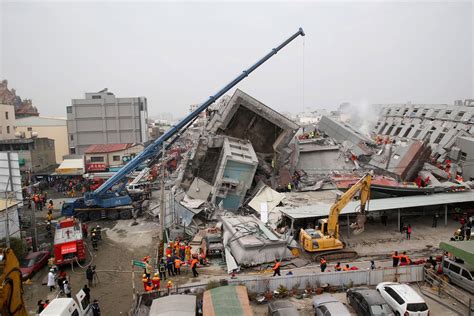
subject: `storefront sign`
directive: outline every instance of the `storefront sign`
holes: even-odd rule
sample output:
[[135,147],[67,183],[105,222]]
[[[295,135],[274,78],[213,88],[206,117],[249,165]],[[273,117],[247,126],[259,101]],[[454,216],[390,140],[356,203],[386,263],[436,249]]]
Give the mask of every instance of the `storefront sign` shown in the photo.
[[90,163],[86,164],[86,170],[87,172],[98,171],[106,171],[107,169],[107,168],[106,164],[102,163]]

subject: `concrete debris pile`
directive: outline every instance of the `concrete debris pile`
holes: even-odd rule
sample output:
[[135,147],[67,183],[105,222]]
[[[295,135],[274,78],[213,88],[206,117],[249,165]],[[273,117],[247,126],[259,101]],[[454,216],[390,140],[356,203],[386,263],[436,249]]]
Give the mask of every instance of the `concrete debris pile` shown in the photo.
[[[431,128],[425,136],[414,135],[407,137],[418,126],[389,128],[383,127],[388,124],[404,124],[405,120],[390,118],[391,112],[384,112],[372,133],[363,133],[336,117],[337,112],[321,116],[316,124],[310,123],[303,128],[240,90],[236,90],[233,97],[220,100],[219,106],[206,112],[199,120],[198,128],[190,128],[188,139],[194,140],[187,143],[189,150],[179,167],[180,175],[174,189],[173,208],[183,231],[189,234],[201,231],[218,222],[222,223],[226,262],[229,272],[243,266],[250,266],[291,257],[291,253],[288,249],[290,242],[277,235],[293,231],[286,223],[282,223],[279,208],[287,209],[299,205],[303,196],[328,189],[346,191],[368,171],[373,171],[371,190],[372,198],[392,197],[469,190],[469,184],[462,179],[461,174],[469,174],[469,178],[474,177],[474,167],[462,163],[474,156],[467,148],[473,148],[474,138],[469,137],[474,130],[462,115],[463,124],[457,132],[445,131],[447,138]],[[453,124],[442,123],[443,130]],[[334,202],[335,196],[331,195],[329,203]],[[321,204],[319,200],[310,205]],[[435,143],[441,137],[443,142]],[[359,128],[368,124],[358,124]]]
[[292,258],[292,254],[287,247],[287,241],[281,236],[270,230],[259,220],[253,216],[226,216],[222,218],[223,228],[223,241],[226,252],[226,261],[229,272],[237,268],[237,266],[254,266],[274,261],[276,259],[280,260]]

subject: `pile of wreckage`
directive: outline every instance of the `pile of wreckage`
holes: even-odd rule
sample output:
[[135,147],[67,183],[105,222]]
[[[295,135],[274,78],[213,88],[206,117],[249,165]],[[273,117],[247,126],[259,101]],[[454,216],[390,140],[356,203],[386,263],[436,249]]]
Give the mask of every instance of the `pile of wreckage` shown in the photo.
[[425,194],[469,189],[469,185],[456,178],[456,164],[442,165],[430,161],[431,148],[428,143],[417,140],[397,140],[375,135],[370,138],[334,117],[323,116],[316,125],[301,126],[255,99],[237,89],[233,96],[215,110],[200,118],[205,120],[205,124],[199,124],[200,128],[192,130],[192,145],[178,168],[179,174],[173,190],[172,212],[179,217],[179,223],[170,229],[171,238],[178,236],[192,239],[194,251],[206,246],[206,236],[220,232],[222,245],[224,258],[229,272],[245,267],[262,265],[277,259],[292,258],[290,249],[299,247],[279,212],[273,211],[282,205],[289,207],[303,203],[309,205],[325,202],[333,203],[338,195],[333,192],[346,190],[370,169],[375,173],[372,182],[372,198]]

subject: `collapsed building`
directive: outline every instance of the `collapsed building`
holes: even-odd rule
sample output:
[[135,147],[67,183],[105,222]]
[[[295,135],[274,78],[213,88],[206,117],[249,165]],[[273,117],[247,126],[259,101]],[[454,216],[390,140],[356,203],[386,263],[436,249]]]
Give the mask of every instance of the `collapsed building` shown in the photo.
[[[474,151],[468,150],[474,142],[470,113],[474,114],[469,102],[459,105],[456,113],[427,108],[401,104],[397,110],[383,108],[381,117],[371,134],[365,134],[339,119],[336,114],[322,115],[316,124],[302,127],[240,90],[236,90],[232,98],[221,101],[217,109],[209,111],[189,138],[193,144],[180,167],[180,175],[175,186],[174,209],[185,228],[176,231],[199,235],[204,241],[206,227],[218,224],[222,229],[225,259],[229,273],[243,266],[254,266],[278,259],[292,258],[290,248],[295,248],[297,225],[315,224],[314,217],[327,216],[329,209],[339,193],[348,189],[369,171],[373,172],[371,187],[371,198],[384,198],[376,211],[389,210],[394,204],[388,202],[389,198],[471,190],[468,184],[455,176],[461,173],[474,176],[474,168],[462,168],[463,162],[474,156]],[[415,199],[406,199],[406,208],[418,205]],[[439,111],[440,120],[433,119],[434,111]],[[358,213],[354,206],[354,210],[345,210],[346,214]],[[469,200],[469,193],[462,198]]]

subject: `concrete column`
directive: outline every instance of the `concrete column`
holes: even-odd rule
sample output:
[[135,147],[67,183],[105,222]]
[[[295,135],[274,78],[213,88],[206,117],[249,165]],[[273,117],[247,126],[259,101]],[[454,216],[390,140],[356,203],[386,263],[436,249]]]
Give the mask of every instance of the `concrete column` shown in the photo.
[[347,214],[347,238],[351,237],[350,236],[350,221],[349,214]]
[[448,207],[446,203],[445,206],[445,226],[447,226],[447,222],[448,212]]
[[398,212],[398,230],[400,230],[400,223],[401,225],[400,221],[401,221],[400,217],[400,213],[401,211],[399,207]]
[[294,236],[294,220],[295,219],[291,218],[291,235]]

